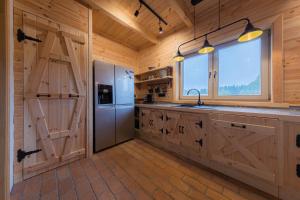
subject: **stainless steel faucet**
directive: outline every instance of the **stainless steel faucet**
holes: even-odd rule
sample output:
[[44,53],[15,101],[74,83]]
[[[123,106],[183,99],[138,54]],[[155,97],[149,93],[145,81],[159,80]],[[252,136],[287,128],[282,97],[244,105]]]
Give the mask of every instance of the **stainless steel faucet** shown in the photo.
[[197,89],[191,89],[189,90],[188,90],[187,94],[188,96],[190,92],[194,90],[197,91],[198,95],[198,103],[197,103],[199,106],[204,104],[205,103],[201,101],[201,94],[199,90]]

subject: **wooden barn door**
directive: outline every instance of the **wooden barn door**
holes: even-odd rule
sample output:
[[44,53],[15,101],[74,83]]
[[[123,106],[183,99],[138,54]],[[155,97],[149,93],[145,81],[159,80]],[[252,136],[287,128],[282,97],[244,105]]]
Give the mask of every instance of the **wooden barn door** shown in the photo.
[[50,169],[80,158],[85,155],[86,138],[85,111],[86,89],[84,85],[85,79],[85,73],[87,64],[86,59],[86,35],[75,31],[71,32],[67,32],[63,30],[63,26],[46,20],[24,12],[23,17],[23,30],[25,34],[35,38],[39,38],[42,42],[36,42],[28,40],[23,41],[24,49],[24,151],[42,150],[25,158],[23,162],[23,172],[24,178],[27,178]]

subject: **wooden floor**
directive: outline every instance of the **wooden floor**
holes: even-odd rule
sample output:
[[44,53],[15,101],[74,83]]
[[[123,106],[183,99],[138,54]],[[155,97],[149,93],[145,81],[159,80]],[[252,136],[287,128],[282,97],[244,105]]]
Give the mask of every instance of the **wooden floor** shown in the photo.
[[272,198],[264,196],[240,183],[207,171],[175,157],[139,140],[133,140],[102,152],[89,159],[78,161],[37,176],[15,185],[11,195],[12,199],[64,199],[68,200],[77,199],[81,200],[100,199],[108,200],[111,199],[136,199],[140,200],[155,199],[167,200],[170,199],[177,199],[181,200],[188,199],[215,200],[268,200]]

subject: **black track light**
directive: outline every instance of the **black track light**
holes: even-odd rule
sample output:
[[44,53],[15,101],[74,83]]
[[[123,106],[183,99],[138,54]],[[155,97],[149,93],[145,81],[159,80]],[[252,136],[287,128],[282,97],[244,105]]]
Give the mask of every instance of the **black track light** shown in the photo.
[[162,34],[163,32],[163,31],[162,27],[159,27],[159,33]]
[[161,21],[159,19],[159,33],[162,34],[163,32],[163,28],[161,26]]
[[138,17],[140,9],[141,9],[142,5],[140,2],[139,8],[135,11],[134,16],[137,17]]

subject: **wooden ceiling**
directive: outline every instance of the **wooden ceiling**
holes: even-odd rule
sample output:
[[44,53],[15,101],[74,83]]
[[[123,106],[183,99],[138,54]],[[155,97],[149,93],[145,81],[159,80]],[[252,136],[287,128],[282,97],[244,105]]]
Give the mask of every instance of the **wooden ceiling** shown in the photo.
[[[194,9],[189,0],[145,0],[145,2],[153,8],[161,17],[167,21],[168,25],[161,24],[164,31],[162,35],[159,32],[158,20],[149,10],[142,6],[139,16],[135,18],[134,14],[135,10],[139,8],[139,0],[77,0],[93,9],[93,32],[131,48],[135,50],[140,50],[142,49],[158,43],[160,38],[162,38],[180,29],[193,26],[193,9]],[[210,0],[208,1],[204,1],[200,4],[196,6],[196,13],[197,13],[199,5],[204,8],[212,5]]]

